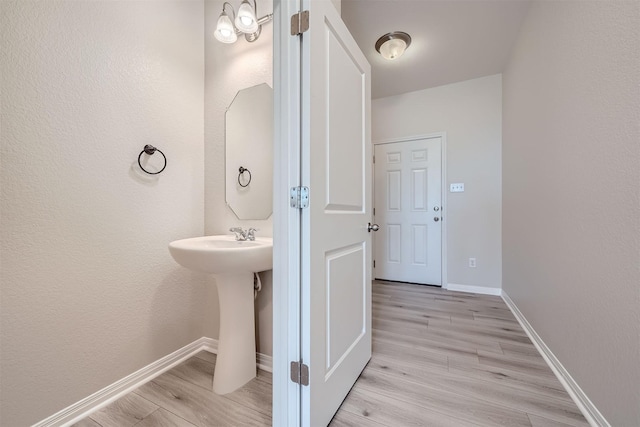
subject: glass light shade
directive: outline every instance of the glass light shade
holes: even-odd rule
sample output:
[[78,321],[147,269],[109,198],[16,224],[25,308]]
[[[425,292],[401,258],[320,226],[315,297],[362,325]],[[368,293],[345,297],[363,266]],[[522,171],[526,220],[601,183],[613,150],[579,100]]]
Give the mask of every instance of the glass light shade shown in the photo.
[[388,60],[393,60],[399,57],[406,51],[407,45],[405,41],[400,39],[392,39],[388,40],[381,45],[379,50],[382,57]]
[[241,32],[249,34],[255,33],[258,29],[257,18],[254,9],[247,0],[244,0],[241,4],[238,11],[237,15],[235,19],[235,25]]
[[233,43],[237,40],[237,36],[232,22],[228,15],[224,11],[219,17],[214,35],[217,40],[224,43]]

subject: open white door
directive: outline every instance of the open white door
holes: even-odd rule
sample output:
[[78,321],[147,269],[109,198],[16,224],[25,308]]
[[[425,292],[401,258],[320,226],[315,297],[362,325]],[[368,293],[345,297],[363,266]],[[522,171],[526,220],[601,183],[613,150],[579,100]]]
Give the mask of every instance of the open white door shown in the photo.
[[310,188],[310,207],[302,210],[302,320],[302,362],[309,366],[309,386],[302,386],[302,426],[326,426],[371,357],[371,304],[372,238],[367,226],[372,219],[372,150],[370,136],[370,66],[332,4],[327,0],[303,0],[303,10],[309,10],[309,29],[302,34],[302,185]]

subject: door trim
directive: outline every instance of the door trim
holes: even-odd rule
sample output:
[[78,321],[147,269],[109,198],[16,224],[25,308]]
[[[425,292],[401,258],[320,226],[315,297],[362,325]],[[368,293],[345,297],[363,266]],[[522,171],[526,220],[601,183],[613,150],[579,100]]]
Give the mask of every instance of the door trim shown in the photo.
[[273,258],[273,369],[272,402],[272,426],[299,426],[301,418],[301,386],[290,380],[289,362],[300,360],[300,326],[300,280],[301,276],[300,267],[301,254],[300,247],[301,216],[300,210],[289,207],[289,188],[301,185],[300,128],[300,37],[290,35],[290,17],[301,9],[301,0],[274,0],[273,63],[274,105],[274,143]]
[[[442,289],[448,289],[447,284],[447,235],[448,222],[447,219],[448,212],[447,203],[448,195],[447,188],[446,157],[447,149],[446,151],[447,143],[446,132],[438,132],[434,133],[379,140],[372,140],[373,146],[378,145],[402,142],[409,142],[417,140],[426,139],[441,138],[441,188],[442,202],[441,251],[441,283]],[[375,166],[372,169],[372,175],[373,184],[372,188],[373,196],[373,202],[375,207]],[[376,237],[374,232],[373,240],[373,248],[376,248]],[[375,277],[373,270],[372,277]]]

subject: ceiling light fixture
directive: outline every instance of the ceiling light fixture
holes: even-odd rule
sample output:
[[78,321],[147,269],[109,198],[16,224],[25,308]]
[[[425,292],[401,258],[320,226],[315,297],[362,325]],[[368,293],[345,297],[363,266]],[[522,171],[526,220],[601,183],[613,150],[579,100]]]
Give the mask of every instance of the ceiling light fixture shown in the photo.
[[[218,20],[214,35],[217,40],[224,43],[233,43],[237,40],[237,36],[241,34],[245,34],[245,39],[250,42],[257,40],[261,32],[261,25],[273,20],[273,14],[266,15],[258,19],[257,16],[257,5],[256,0],[253,0],[253,7],[248,0],[243,0],[236,16],[234,7],[228,2],[224,2],[222,12]],[[228,6],[231,10],[233,19],[230,18],[225,9]]]
[[228,5],[231,7],[232,14],[234,14],[233,7],[229,3],[225,2],[223,5],[223,9],[221,14],[218,19],[216,29],[214,33],[215,38],[219,41],[223,43],[234,43],[237,39],[237,34],[232,21],[229,17],[225,11],[225,6]]
[[394,31],[381,36],[377,41],[375,45],[376,50],[380,53],[382,57],[388,60],[393,60],[399,58],[411,44],[411,37],[406,32]]
[[256,7],[251,6],[248,0],[243,0],[238,10],[238,13],[235,19],[235,25],[237,29],[244,33],[248,33],[249,34],[257,32],[258,26],[256,12],[257,5],[256,5],[254,0],[254,4]]

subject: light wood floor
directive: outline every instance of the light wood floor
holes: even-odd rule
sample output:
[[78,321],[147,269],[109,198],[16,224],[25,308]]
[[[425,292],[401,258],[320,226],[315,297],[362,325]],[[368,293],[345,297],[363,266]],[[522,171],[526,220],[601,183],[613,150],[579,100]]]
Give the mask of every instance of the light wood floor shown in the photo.
[[258,370],[258,376],[239,390],[223,396],[213,393],[213,375],[216,358],[214,354],[203,351],[179,365],[76,424],[73,427],[127,427],[131,426],[144,427],[190,427],[197,426],[206,427],[221,426],[271,426],[271,374],[262,370]]
[[586,421],[500,297],[446,291],[438,288],[388,282],[373,282],[373,356],[331,423],[331,427],[354,426],[531,426],[536,427],[589,426]]
[[[355,426],[359,427],[442,426],[525,426],[540,427],[589,426],[501,299],[497,297],[446,291],[438,288],[386,282],[373,282],[373,356],[331,423],[332,427]],[[216,355],[202,352],[75,425],[79,427],[176,426],[263,426],[271,424],[271,375],[260,370],[258,377],[241,389],[229,395],[217,396],[211,389]]]

